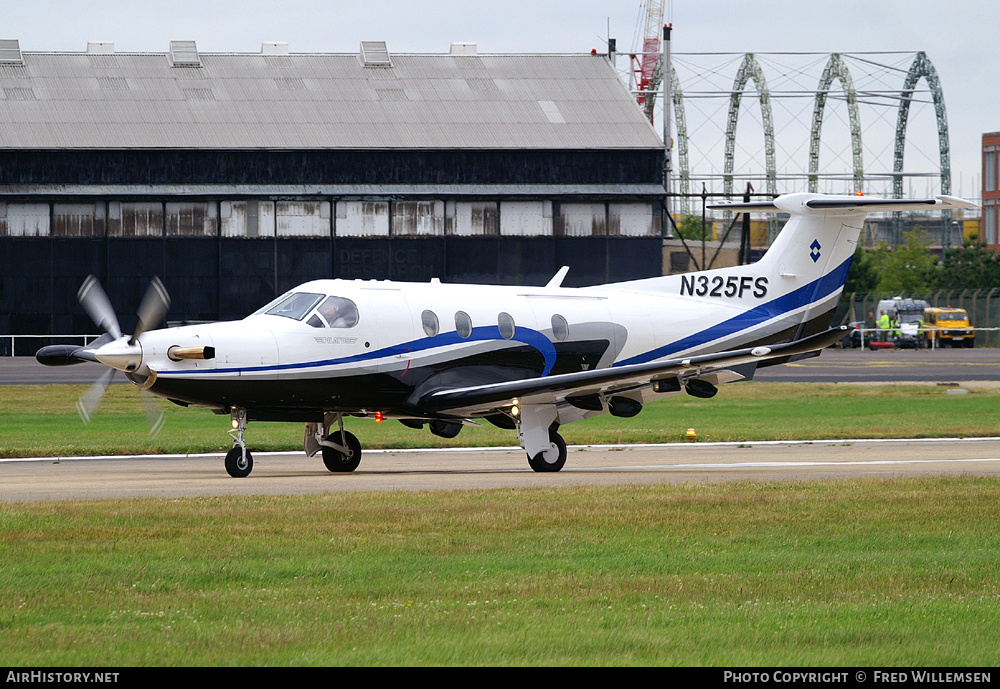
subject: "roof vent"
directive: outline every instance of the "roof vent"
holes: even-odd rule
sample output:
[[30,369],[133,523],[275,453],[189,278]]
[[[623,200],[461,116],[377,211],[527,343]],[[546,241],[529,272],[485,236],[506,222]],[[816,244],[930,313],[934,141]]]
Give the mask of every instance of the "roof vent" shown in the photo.
[[361,41],[361,59],[365,67],[391,67],[392,65],[387,46],[386,41]]
[[261,54],[266,55],[289,55],[289,46],[288,42],[268,41],[262,42]]
[[0,64],[24,64],[22,54],[19,45],[19,39],[0,39]]
[[170,41],[170,51],[169,55],[172,66],[177,67],[201,67],[202,65],[195,41],[191,40],[181,40],[177,41]]
[[87,54],[114,54],[114,41],[88,41],[87,46]]
[[477,42],[451,42],[450,55],[470,55],[474,56],[478,54]]

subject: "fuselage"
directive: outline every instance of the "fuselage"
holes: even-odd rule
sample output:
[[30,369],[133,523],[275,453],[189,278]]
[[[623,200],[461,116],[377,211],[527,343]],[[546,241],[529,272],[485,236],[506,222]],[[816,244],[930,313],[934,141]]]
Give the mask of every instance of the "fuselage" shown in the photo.
[[[735,276],[731,269],[639,282],[583,288],[464,285],[378,281],[318,280],[301,285],[243,320],[151,331],[142,336],[142,361],[154,375],[150,391],[177,402],[225,410],[232,407],[254,409],[260,418],[306,418],[324,411],[353,412],[381,411],[386,417],[422,417],[415,400],[432,389],[560,374],[698,353],[719,347],[769,342],[785,336],[798,320],[800,303],[783,303],[766,275],[749,265]],[[214,359],[175,361],[167,354],[171,347],[213,347]]]

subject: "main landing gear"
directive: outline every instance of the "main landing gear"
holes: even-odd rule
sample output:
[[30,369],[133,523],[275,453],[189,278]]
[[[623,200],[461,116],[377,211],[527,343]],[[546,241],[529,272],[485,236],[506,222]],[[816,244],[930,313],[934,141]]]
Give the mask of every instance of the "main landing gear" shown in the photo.
[[567,458],[567,447],[565,441],[555,429],[549,430],[549,445],[548,449],[543,450],[533,456],[528,455],[528,462],[530,467],[537,472],[556,472],[562,470]]
[[[323,423],[307,423],[305,429],[304,448],[307,456],[314,456],[317,452],[321,452],[325,467],[332,472],[353,472],[360,464],[362,453],[360,442],[354,434],[344,430],[342,414],[325,413]],[[336,421],[337,427],[336,431],[331,428]]]
[[[327,412],[322,423],[307,423],[305,427],[304,449],[308,457],[321,452],[324,465],[330,472],[353,472],[360,464],[362,454],[361,443],[354,434],[344,430],[342,415]],[[225,465],[227,473],[234,478],[243,478],[251,473],[253,465],[253,457],[244,440],[244,434],[247,424],[247,410],[234,407],[231,412],[233,430],[228,432],[233,439],[235,446],[226,454]],[[330,430],[335,422],[338,428]]]
[[529,465],[535,472],[558,472],[563,468],[567,457],[566,443],[557,431],[559,427],[555,405],[523,405],[517,415],[518,437],[522,448],[526,451]]

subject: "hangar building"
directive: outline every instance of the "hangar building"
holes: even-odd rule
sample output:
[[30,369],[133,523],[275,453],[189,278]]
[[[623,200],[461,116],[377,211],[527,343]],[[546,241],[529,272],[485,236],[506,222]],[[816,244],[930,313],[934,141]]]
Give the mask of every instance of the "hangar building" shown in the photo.
[[662,275],[663,144],[605,55],[479,55],[474,44],[453,44],[449,53],[395,55],[381,42],[364,42],[355,54],[296,54],[284,43],[264,43],[260,53],[200,53],[193,41],[174,41],[167,53],[119,53],[110,42],[93,42],[81,53],[22,52],[16,40],[0,41],[0,334],[95,333],[95,327],[76,304],[76,291],[88,273],[101,279],[126,330],[151,276],[160,275],[172,296],[171,322],[240,318],[301,281],[323,277],[543,284],[563,265],[571,266],[567,286]]

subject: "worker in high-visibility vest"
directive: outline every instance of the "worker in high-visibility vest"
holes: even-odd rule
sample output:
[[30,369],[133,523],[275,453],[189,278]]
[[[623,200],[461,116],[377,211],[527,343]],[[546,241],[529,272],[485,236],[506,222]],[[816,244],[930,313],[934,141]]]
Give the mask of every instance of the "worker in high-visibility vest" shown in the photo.
[[888,341],[890,324],[890,316],[883,310],[881,310],[877,325],[879,329],[879,341],[884,342]]

